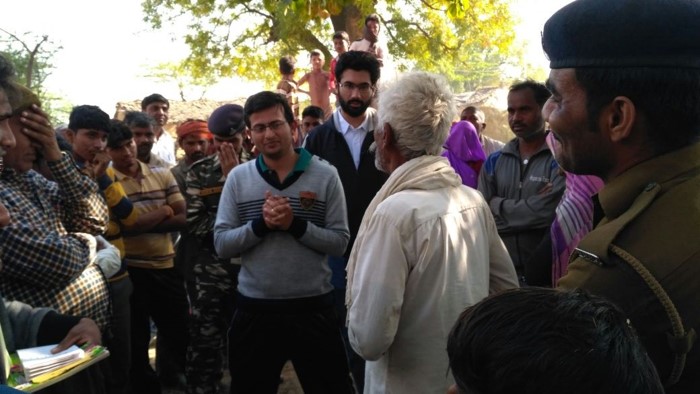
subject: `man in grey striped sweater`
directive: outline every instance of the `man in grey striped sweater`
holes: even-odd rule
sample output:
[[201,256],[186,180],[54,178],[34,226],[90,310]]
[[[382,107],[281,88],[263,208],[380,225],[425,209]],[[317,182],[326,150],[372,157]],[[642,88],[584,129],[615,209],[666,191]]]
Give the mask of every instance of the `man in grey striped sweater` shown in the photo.
[[330,282],[331,274],[327,261],[329,254],[339,255],[343,253],[349,239],[344,193],[336,169],[302,148],[294,149],[291,135],[297,124],[287,100],[281,95],[271,92],[262,92],[248,98],[244,108],[247,130],[260,154],[257,159],[235,167],[228,175],[221,198],[214,231],[216,253],[223,259],[241,255],[242,266],[239,276],[237,307],[229,334],[229,363],[232,393],[276,393],[281,369],[287,360],[292,360],[305,393],[353,393],[338,320],[333,307],[333,288]]

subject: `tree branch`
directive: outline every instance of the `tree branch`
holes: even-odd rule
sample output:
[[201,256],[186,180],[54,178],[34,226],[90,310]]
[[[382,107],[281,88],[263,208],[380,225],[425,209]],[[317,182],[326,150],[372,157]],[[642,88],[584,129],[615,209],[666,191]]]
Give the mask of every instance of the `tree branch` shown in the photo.
[[240,4],[246,9],[247,13],[250,13],[257,14],[264,17],[268,19],[274,20],[273,16],[269,14],[264,13],[256,9],[251,8],[251,7],[244,3]]
[[[431,35],[421,27],[418,23],[414,22],[407,22],[408,25],[411,26],[415,27],[420,33],[430,40],[432,39]],[[451,51],[453,51],[457,49],[456,47],[450,47],[440,40],[436,40],[439,45],[445,49]]]
[[48,40],[48,35],[44,35],[41,41],[36,44],[34,48],[29,55],[29,59],[27,67],[25,74],[25,81],[28,88],[32,88],[32,81],[36,59],[37,54],[41,45]]
[[421,3],[425,5],[428,8],[437,11],[444,12],[447,10],[445,9],[438,8],[429,3],[425,0],[421,0]]
[[36,44],[32,50],[24,41],[14,34],[4,29],[0,28],[3,32],[7,34],[13,39],[21,44],[27,53],[28,58],[27,62],[27,66],[24,75],[25,80],[25,84],[27,88],[32,88],[32,79],[36,62],[36,58],[41,46],[48,41],[48,35],[44,35],[40,41]]
[[2,28],[0,28],[1,32],[2,31],[18,42],[23,46],[26,51],[31,53],[31,50],[25,42],[14,34]]

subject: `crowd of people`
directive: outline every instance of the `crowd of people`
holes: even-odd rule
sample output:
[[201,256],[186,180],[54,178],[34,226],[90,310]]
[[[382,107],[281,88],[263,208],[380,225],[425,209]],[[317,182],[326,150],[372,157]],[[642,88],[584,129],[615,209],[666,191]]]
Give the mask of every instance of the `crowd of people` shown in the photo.
[[[700,321],[699,248],[700,193],[700,33],[688,29],[700,16],[700,5],[690,0],[576,0],[553,15],[544,26],[542,43],[552,68],[546,83],[528,80],[512,84],[505,104],[513,139],[505,143],[487,138],[484,112],[472,104],[459,113],[445,77],[416,70],[379,89],[385,51],[378,39],[379,17],[367,16],[363,39],[350,45],[347,32],[332,36],[338,54],[327,73],[322,51],[311,52],[312,70],[296,82],[293,57],[281,58],[278,89],[250,95],[244,105],[225,104],[204,120],[190,119],[177,126],[175,139],[166,132],[170,102],[160,94],[145,96],[140,108],[118,121],[91,104],[73,107],[67,126],[54,129],[35,94],[15,81],[10,63],[0,56],[0,232],[0,352],[54,343],[56,352],[73,345],[105,344],[111,357],[41,392],[72,393],[160,393],[167,389],[199,394],[222,393],[225,368],[230,372],[230,393],[276,393],[284,363],[291,361],[305,393],[694,393],[700,390],[700,351],[694,341]],[[307,82],[313,104],[300,112],[297,91]],[[148,351],[156,331],[156,369],[151,366]],[[11,366],[2,357],[0,383],[5,383]],[[175,144],[184,152],[177,161]]]

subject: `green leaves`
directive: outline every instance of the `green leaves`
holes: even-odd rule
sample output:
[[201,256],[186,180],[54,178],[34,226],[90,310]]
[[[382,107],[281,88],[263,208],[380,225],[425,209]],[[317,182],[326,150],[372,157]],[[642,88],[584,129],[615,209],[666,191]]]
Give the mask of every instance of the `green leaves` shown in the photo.
[[325,53],[327,61],[336,54],[331,53],[333,32],[339,30],[349,31],[352,40],[359,39],[365,16],[376,11],[382,20],[382,31],[391,54],[400,69],[420,69],[445,74],[458,89],[497,76],[501,64],[518,62],[513,50],[514,33],[508,0],[389,0],[380,2],[370,0],[144,0],[142,4],[146,20],[156,29],[164,23],[187,22],[188,32],[185,39],[191,50],[189,60],[193,75],[239,76],[255,80],[261,79],[271,83],[279,79],[277,64],[279,57],[289,54],[295,55],[318,48]]
[[49,114],[53,124],[58,124],[60,118],[67,117],[72,107],[64,99],[46,91],[44,84],[47,77],[52,73],[54,66],[51,61],[53,56],[63,48],[50,39],[47,35],[41,36],[31,33],[17,34],[0,28],[0,53],[13,63],[18,82],[27,87],[37,94],[42,104],[43,109]]

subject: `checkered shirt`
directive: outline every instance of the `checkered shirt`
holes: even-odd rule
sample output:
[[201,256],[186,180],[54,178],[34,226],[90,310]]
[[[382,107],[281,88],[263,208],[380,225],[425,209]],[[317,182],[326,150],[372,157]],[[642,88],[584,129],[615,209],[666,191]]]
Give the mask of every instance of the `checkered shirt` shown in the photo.
[[64,314],[91,317],[101,328],[105,328],[110,316],[110,302],[106,280],[101,271],[93,262],[95,242],[93,235],[104,233],[108,222],[108,210],[97,184],[79,172],[69,156],[65,155],[61,160],[48,163],[56,182],[49,181],[34,171],[21,174],[9,168],[5,168],[0,179],[0,201],[9,211],[11,218],[10,225],[0,229],[0,260],[3,266],[0,272],[0,289],[7,300],[17,300],[38,307],[51,307]]

